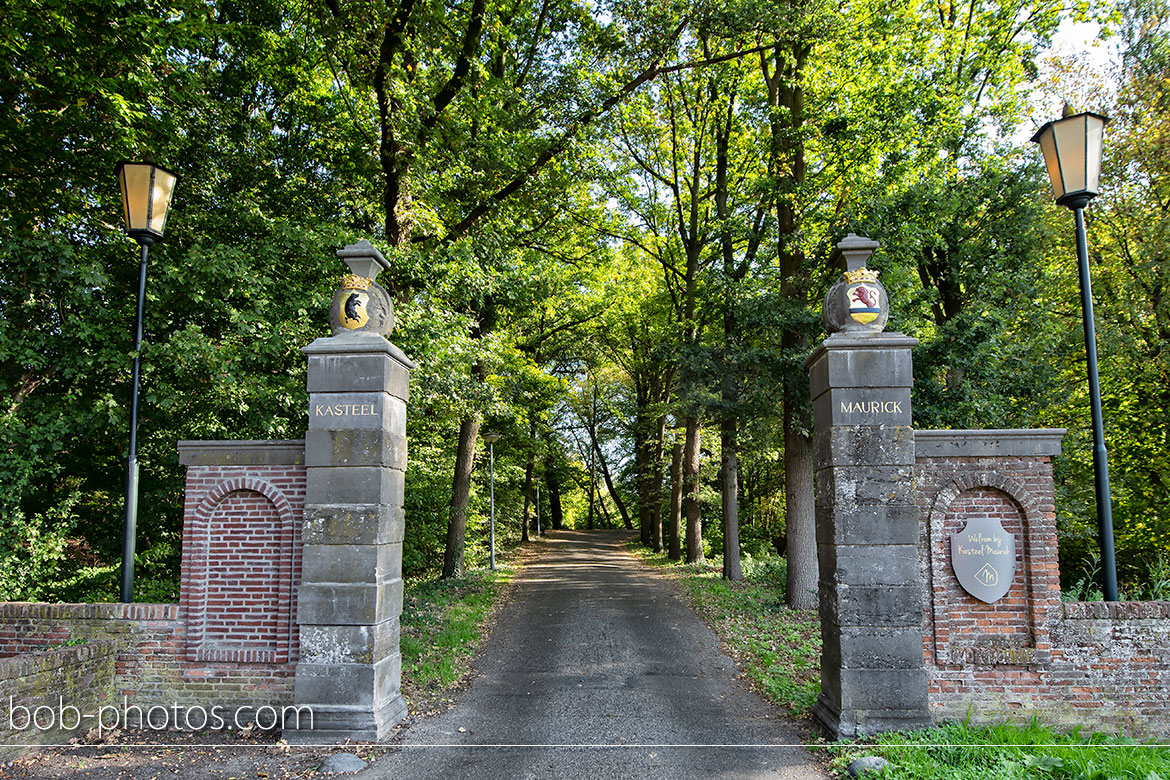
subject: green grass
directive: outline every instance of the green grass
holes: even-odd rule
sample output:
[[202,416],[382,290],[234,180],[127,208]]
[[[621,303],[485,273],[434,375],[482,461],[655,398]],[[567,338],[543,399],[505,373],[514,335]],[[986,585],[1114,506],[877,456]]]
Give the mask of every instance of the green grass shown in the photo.
[[769,700],[787,708],[794,715],[807,715],[819,694],[819,664],[820,648],[819,621],[815,612],[789,610],[785,604],[785,568],[783,560],[777,558],[743,559],[744,582],[729,582],[721,579],[721,563],[701,565],[679,565],[663,555],[650,552],[635,540],[629,549],[642,560],[657,567],[680,583],[689,604],[719,636],[729,654],[736,660],[754,688]]
[[1013,780],[1027,778],[1062,780],[1170,780],[1170,746],[1141,745],[1125,738],[1094,734],[1085,736],[1077,732],[1060,734],[1034,721],[1024,726],[1005,724],[982,728],[957,723],[908,733],[894,733],[856,742],[828,746],[833,771],[843,778],[847,766],[856,758],[867,755],[880,756],[891,763],[881,774],[868,773],[867,777],[902,780],[936,779],[941,780]]
[[475,655],[483,639],[489,614],[513,573],[513,568],[498,565],[496,570],[473,570],[458,578],[447,580],[411,581],[406,584],[401,622],[402,690],[412,713],[423,714],[433,712],[452,700],[453,691],[470,670]]

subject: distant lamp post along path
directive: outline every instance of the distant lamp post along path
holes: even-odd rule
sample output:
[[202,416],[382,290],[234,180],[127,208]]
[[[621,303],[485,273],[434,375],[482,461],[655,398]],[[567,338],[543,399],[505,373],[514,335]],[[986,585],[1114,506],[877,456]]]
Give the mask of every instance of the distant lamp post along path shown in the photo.
[[495,571],[495,520],[494,497],[494,443],[501,438],[501,434],[494,432],[486,432],[483,437],[485,441],[489,444],[489,453],[490,485],[489,489],[490,501],[490,569]]
[[1091,285],[1083,211],[1088,202],[1098,194],[1104,129],[1108,117],[1092,112],[1073,113],[1066,104],[1063,119],[1047,122],[1031,140],[1041,147],[1057,203],[1074,211],[1079,273],[1091,408],[1095,484],[1104,599],[1115,602],[1118,598],[1107,449],[1105,443],[1099,381]]
[[148,153],[143,162],[120,161],[115,168],[121,191],[126,233],[140,244],[140,256],[132,379],[130,434],[128,450],[121,586],[121,602],[133,602],[133,585],[138,485],[137,440],[140,376],[140,351],[143,338],[143,317],[148,254],[149,247],[162,238],[174,188],[179,178],[177,174],[156,165]]

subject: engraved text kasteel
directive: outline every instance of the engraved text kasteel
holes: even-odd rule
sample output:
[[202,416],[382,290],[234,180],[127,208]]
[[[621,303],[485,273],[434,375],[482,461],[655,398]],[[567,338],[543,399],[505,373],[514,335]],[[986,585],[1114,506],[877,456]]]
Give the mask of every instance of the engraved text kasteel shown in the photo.
[[338,417],[343,416],[376,416],[378,412],[375,404],[368,403],[366,404],[314,404],[314,415],[319,417],[332,416]]

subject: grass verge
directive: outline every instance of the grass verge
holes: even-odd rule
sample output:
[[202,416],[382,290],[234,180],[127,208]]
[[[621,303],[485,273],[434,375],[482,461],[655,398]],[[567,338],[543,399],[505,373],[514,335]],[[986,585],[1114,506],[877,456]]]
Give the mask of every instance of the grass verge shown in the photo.
[[1028,778],[1060,780],[1170,780],[1170,746],[1141,745],[1125,738],[1094,734],[1086,736],[1077,731],[1062,735],[1034,721],[1026,726],[1006,724],[983,727],[952,723],[935,728],[905,733],[892,733],[873,738],[828,746],[831,769],[843,778],[850,763],[861,756],[879,756],[890,763],[882,772],[867,772],[864,776],[903,780],[934,778],[941,780],[1018,780]]
[[408,582],[405,587],[403,611],[401,619],[402,689],[412,715],[424,716],[438,713],[453,701],[454,694],[469,678],[472,662],[488,631],[488,619],[516,569],[511,566],[498,564],[495,571],[485,569],[469,571],[459,578]]
[[687,602],[719,636],[728,652],[737,662],[754,689],[769,700],[786,708],[794,715],[803,716],[809,713],[819,691],[820,628],[816,611],[793,611],[785,605],[785,565],[782,558],[751,559],[746,557],[742,561],[745,577],[740,583],[721,579],[721,563],[680,565],[663,555],[651,552],[634,540],[629,549],[639,558],[680,584]]

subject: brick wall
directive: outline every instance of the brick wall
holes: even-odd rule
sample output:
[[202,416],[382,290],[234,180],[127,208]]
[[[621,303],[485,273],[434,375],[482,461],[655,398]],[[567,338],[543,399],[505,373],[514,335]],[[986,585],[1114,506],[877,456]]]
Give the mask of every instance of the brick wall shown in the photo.
[[[110,688],[118,706],[148,709],[155,706],[220,707],[225,711],[290,704],[297,653],[295,594],[300,574],[300,528],[305,492],[303,442],[180,442],[180,462],[188,466],[179,604],[0,604],[0,663],[14,663],[41,656],[47,645],[73,640],[111,648]],[[16,705],[40,707],[40,688],[25,686]]]
[[[924,653],[932,714],[937,721],[970,719],[980,724],[1036,716],[1058,727],[1080,726],[1157,738],[1170,737],[1170,605],[1159,603],[1080,604],[1060,602],[1052,458],[1058,452],[1063,431],[916,431],[918,505],[921,514],[920,565],[928,596],[924,620]],[[960,587],[950,561],[950,537],[977,516],[997,519],[1016,540],[1016,566],[1011,586],[1004,598],[987,605]]]
[[43,650],[0,659],[0,707],[3,711],[0,721],[0,762],[12,760],[35,745],[66,742],[78,732],[85,733],[92,726],[83,716],[112,701],[116,647],[110,642],[93,642],[85,645]]
[[[48,642],[83,641],[82,647],[97,646],[110,647],[114,658],[109,683],[116,706],[148,709],[155,706],[220,707],[229,712],[244,707],[279,706],[291,702],[294,664],[189,661],[187,657],[187,623],[182,609],[176,604],[74,604],[0,603],[0,656],[0,665],[42,656]],[[14,703],[30,707],[56,703],[56,689],[51,689],[51,703],[41,698],[36,690],[28,689],[26,699]],[[0,718],[0,728],[7,726],[7,714]]]

